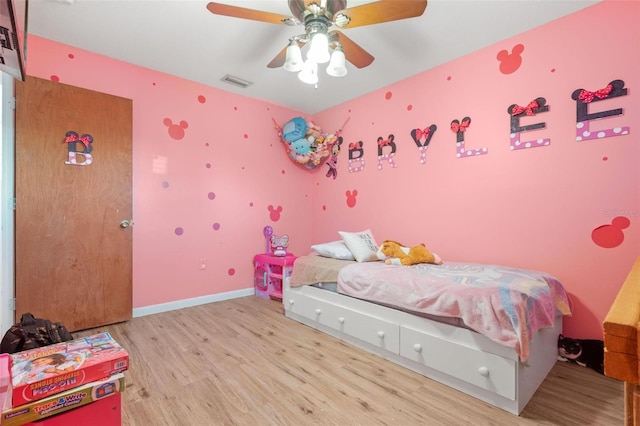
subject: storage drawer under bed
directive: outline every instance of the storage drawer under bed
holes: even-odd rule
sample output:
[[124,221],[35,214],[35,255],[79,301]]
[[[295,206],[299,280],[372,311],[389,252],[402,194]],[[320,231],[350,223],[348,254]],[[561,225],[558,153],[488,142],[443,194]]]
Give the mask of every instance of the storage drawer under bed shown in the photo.
[[289,305],[285,308],[292,312],[346,334],[357,338],[374,346],[396,354],[400,353],[400,330],[398,324],[355,311],[349,308],[319,300],[312,297],[297,297],[293,296],[284,302]]
[[513,360],[445,340],[401,325],[400,330],[400,355],[405,358],[419,363],[512,400],[516,400],[516,386],[517,362]]

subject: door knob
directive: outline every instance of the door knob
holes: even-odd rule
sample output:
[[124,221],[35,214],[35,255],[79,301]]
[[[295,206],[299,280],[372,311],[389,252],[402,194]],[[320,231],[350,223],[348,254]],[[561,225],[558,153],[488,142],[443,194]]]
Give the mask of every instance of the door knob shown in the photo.
[[131,227],[131,222],[128,220],[122,220],[120,223],[120,227],[124,229],[129,227],[130,225]]

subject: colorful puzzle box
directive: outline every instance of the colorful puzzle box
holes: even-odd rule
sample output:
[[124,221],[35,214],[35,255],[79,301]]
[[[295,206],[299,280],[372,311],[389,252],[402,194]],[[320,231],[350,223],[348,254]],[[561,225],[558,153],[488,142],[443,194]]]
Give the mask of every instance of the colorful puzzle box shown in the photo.
[[12,407],[16,407],[98,380],[105,379],[128,369],[129,360],[127,352],[112,338],[110,334],[105,332],[62,343],[38,348],[12,354]]
[[32,422],[74,409],[116,394],[125,391],[125,386],[124,375],[121,372],[107,379],[88,383],[64,392],[60,393],[23,405],[7,410],[2,412],[0,423],[3,426],[15,426],[22,425],[28,422]]

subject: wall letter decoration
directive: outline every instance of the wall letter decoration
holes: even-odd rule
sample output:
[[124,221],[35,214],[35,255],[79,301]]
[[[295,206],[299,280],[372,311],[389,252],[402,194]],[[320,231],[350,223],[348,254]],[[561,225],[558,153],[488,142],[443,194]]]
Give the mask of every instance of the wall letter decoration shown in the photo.
[[432,124],[432,125],[426,128],[422,129],[418,128],[411,130],[410,134],[412,138],[418,147],[420,154],[420,163],[425,165],[426,159],[426,152],[429,144],[437,128],[436,124]]
[[[363,145],[363,141],[358,142],[349,144],[348,157],[349,158],[348,162],[349,164],[348,169],[350,173],[359,172],[363,170],[365,166],[364,154]],[[356,164],[359,163],[359,165]]]
[[538,123],[524,126],[520,126],[520,120],[524,115],[529,116],[535,116],[537,113],[549,111],[549,107],[546,103],[545,98],[539,97],[532,101],[525,107],[514,104],[508,107],[507,111],[510,115],[510,149],[515,150],[539,147],[540,146],[546,146],[550,144],[550,138],[537,139],[537,140],[521,142],[520,138],[521,132],[530,131],[545,128],[546,122]]
[[467,157],[471,156],[487,154],[488,150],[486,147],[472,150],[466,150],[465,147],[464,134],[466,130],[469,126],[471,121],[470,117],[464,117],[461,122],[457,119],[452,121],[450,125],[452,132],[456,133],[456,157],[459,158]]
[[[377,141],[378,147],[378,163],[377,167],[379,171],[382,169],[382,164],[383,160],[387,160],[387,161],[393,168],[397,167],[393,159],[395,155],[396,149],[396,145],[394,141],[394,135],[392,134],[386,139],[381,138],[383,137],[378,137]],[[391,149],[389,153],[383,155],[383,149],[386,147],[390,147]]]
[[607,86],[599,90],[592,92],[582,89],[576,89],[570,97],[576,101],[577,122],[576,131],[576,141],[582,141],[594,139],[598,139],[615,136],[625,135],[629,133],[629,127],[620,127],[591,132],[589,126],[591,120],[624,114],[622,108],[588,114],[588,105],[594,102],[598,102],[602,100],[627,95],[627,90],[624,86],[624,80],[615,80],[610,82]]
[[[89,134],[84,134],[79,137],[77,132],[69,131],[66,134],[65,141],[68,145],[68,159],[64,164],[86,166],[92,164],[93,159],[90,153],[92,150],[93,137]],[[84,156],[84,162],[78,162],[77,160],[77,154]],[[78,145],[81,147],[78,151]]]

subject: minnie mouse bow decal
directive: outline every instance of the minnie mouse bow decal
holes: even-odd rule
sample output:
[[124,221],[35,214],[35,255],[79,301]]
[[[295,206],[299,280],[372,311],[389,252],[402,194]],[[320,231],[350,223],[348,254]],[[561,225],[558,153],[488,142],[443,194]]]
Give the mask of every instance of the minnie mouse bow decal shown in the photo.
[[[76,131],[68,131],[65,136],[65,140],[64,142],[68,144],[68,158],[65,164],[73,165],[86,166],[91,164],[93,160],[91,153],[92,149],[93,137],[89,134],[84,134],[80,137]],[[78,162],[77,155],[78,153],[84,157],[84,162]]]

